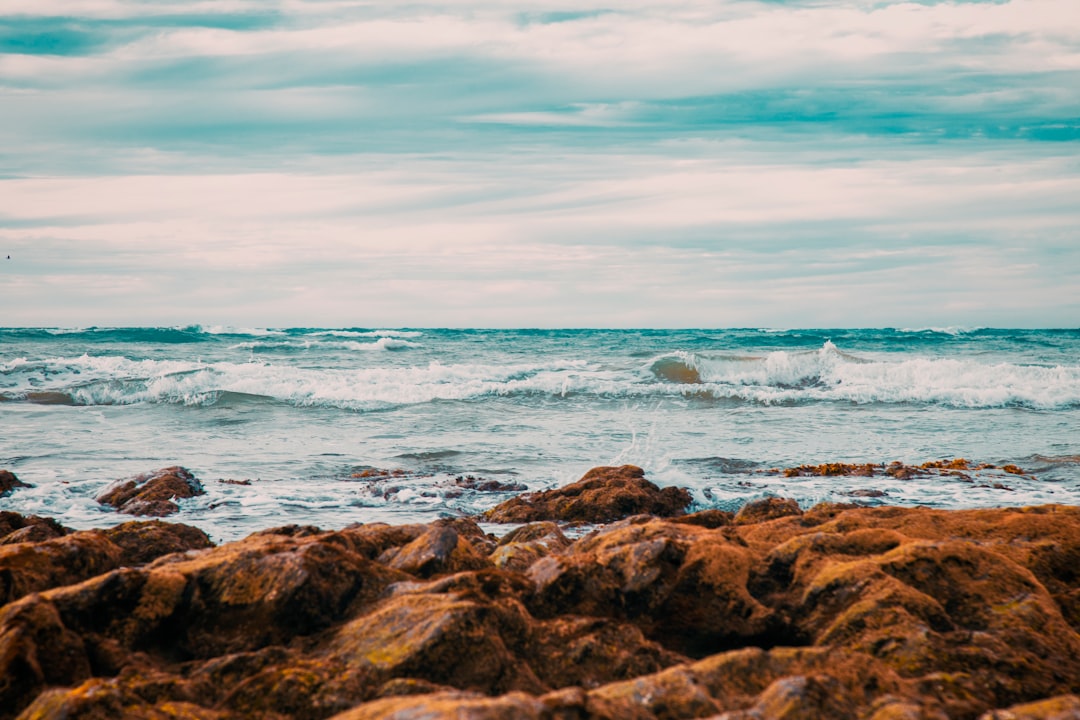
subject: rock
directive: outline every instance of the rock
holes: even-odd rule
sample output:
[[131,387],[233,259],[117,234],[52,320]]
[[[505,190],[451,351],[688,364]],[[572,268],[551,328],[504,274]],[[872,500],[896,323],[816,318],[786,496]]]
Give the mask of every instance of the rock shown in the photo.
[[452,527],[435,525],[405,546],[388,549],[377,560],[391,567],[424,578],[440,573],[457,572],[464,570],[477,569],[490,566],[490,562],[474,548],[469,541],[461,537]]
[[133,515],[165,516],[177,512],[180,508],[173,500],[188,498],[206,494],[200,482],[185,468],[174,466],[114,484],[101,493],[96,499],[100,504],[111,505],[121,512]]
[[795,500],[788,498],[770,497],[750,502],[744,505],[734,516],[733,522],[738,525],[756,524],[777,518],[802,515],[802,511]]
[[84,531],[36,543],[27,542],[0,546],[0,604],[11,602],[28,594],[64,585],[72,585],[99,574],[115,569],[120,564],[122,553],[101,531]]
[[642,628],[647,636],[682,654],[699,655],[724,649],[736,643],[768,642],[767,636],[778,631],[771,611],[749,594],[747,584],[754,557],[745,546],[720,530],[710,530],[690,525],[680,525],[637,516],[612,525],[575,543],[561,555],[543,558],[529,567],[527,574],[536,588],[528,603],[531,610],[540,617],[550,617],[560,612],[628,620]]
[[170,622],[168,646],[191,657],[204,658],[231,652],[252,650],[315,632],[344,617],[355,603],[364,604],[380,594],[391,582],[407,577],[380,566],[347,549],[333,535],[299,538],[257,535],[188,557],[173,554],[147,566],[147,587],[160,588],[154,603],[168,609],[156,613],[162,623],[170,617],[183,618],[175,627]]
[[332,720],[404,720],[408,718],[453,718],[457,720],[530,720],[549,717],[542,702],[524,693],[511,693],[495,698],[477,697],[462,693],[453,692],[419,696],[393,697],[367,703],[341,714],[334,716]]
[[506,645],[527,634],[528,619],[524,609],[512,602],[492,604],[459,599],[447,594],[405,594],[392,597],[371,613],[346,624],[331,643],[332,656],[349,666],[366,668],[377,677],[412,677],[439,684],[488,693],[498,693],[518,689],[541,691],[543,686],[528,667],[517,659]]
[[0,497],[4,497],[19,488],[26,488],[33,487],[33,485],[20,481],[15,474],[7,470],[0,470]]
[[980,720],[1077,720],[1080,716],[1080,697],[1070,694],[1013,706],[1007,709],[992,711],[981,716]]
[[122,550],[122,564],[126,566],[140,565],[172,553],[210,548],[214,545],[203,530],[188,525],[151,520],[127,522],[104,531],[106,536]]
[[539,559],[567,548],[571,543],[554,522],[538,522],[525,525],[512,531],[503,537],[489,557],[494,566],[502,569],[524,571]]
[[683,514],[691,499],[689,492],[683,488],[670,487],[662,489],[645,479],[643,469],[630,465],[618,467],[600,467],[590,470],[578,481],[562,488],[517,496],[484,513],[484,518],[491,522],[521,523],[547,520],[569,522],[606,523],[637,514],[649,514],[661,517],[669,517]]
[[14,512],[6,511],[0,511],[0,544],[12,544],[20,542],[39,542],[68,534],[70,531],[52,518],[44,518],[34,515],[24,516]]
[[33,595],[0,608],[0,718],[12,718],[48,686],[69,686],[90,677],[91,668],[83,640],[64,626],[55,607],[39,596]]
[[[522,525],[497,541],[466,518],[410,526],[364,525],[333,532],[297,525],[274,528],[216,548],[196,529],[150,521],[0,546],[0,585],[8,602],[0,608],[0,718],[185,718],[301,720],[408,717],[667,719],[709,717],[740,720],[820,718],[898,720],[1077,717],[1076,679],[1080,676],[1080,509],[1057,506],[960,511],[822,504],[803,513],[780,501],[749,508],[737,520],[724,513],[667,519],[634,514],[571,542],[551,520]],[[10,531],[51,525],[13,514],[0,517]]]
[[683,524],[695,525],[711,529],[727,526],[732,524],[733,518],[733,514],[729,512],[715,509],[709,509],[682,516],[673,518],[672,522]]

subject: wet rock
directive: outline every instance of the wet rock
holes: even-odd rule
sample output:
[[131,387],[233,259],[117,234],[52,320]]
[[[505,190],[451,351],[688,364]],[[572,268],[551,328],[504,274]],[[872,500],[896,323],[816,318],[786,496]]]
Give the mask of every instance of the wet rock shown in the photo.
[[197,530],[151,521],[0,546],[0,581],[18,597],[0,608],[0,720],[17,717],[252,718],[319,720],[328,717],[586,717],[601,720],[680,718],[869,718],[873,720],[1043,718],[1076,715],[1080,644],[1073,614],[1080,605],[1080,509],[1061,507],[956,511],[826,504],[801,512],[746,512],[734,523],[724,514],[682,522],[635,514],[571,542],[552,521],[526,524],[496,542],[469,519],[453,519],[415,526],[358,525],[336,532],[286,525],[213,549]]
[[403,576],[371,562],[327,538],[291,538],[276,536],[254,536],[188,557],[171,555],[148,566],[147,586],[159,587],[157,603],[168,610],[158,614],[177,619],[168,645],[190,657],[205,657],[253,649],[279,643],[323,629],[346,614],[355,603],[363,604],[381,593],[386,586]]
[[173,500],[188,498],[206,494],[198,480],[185,468],[174,466],[118,483],[108,488],[96,498],[98,503],[112,506],[121,512],[132,515],[163,516],[177,512],[180,508]]
[[528,634],[528,616],[515,602],[491,604],[455,598],[452,594],[405,594],[392,597],[372,612],[345,625],[336,635],[331,644],[332,656],[349,665],[362,667],[381,677],[408,676],[439,684],[488,693],[506,692],[515,689],[538,691],[544,688],[527,665],[520,662],[507,647],[507,641],[515,645]]
[[213,544],[205,532],[192,526],[176,523],[170,523],[154,520],[152,521],[133,521],[122,524],[104,531],[106,537],[120,548],[122,553],[121,563],[126,566],[140,565],[172,553],[211,548]]
[[70,531],[52,518],[45,518],[33,515],[25,516],[15,512],[5,511],[0,511],[0,544],[12,544],[20,542],[39,542],[68,534]]
[[453,718],[457,720],[530,720],[550,716],[545,710],[543,703],[534,697],[523,693],[510,693],[497,698],[478,697],[456,692],[417,696],[393,697],[370,702],[336,716],[332,720],[403,720],[407,718]]
[[801,515],[802,511],[795,500],[789,498],[770,497],[750,502],[744,505],[734,516],[733,522],[738,525],[756,524],[783,517]]
[[434,526],[406,545],[388,550],[379,557],[378,561],[393,568],[424,578],[441,573],[450,573],[465,570],[479,569],[491,565],[487,559],[473,548],[471,544],[451,527],[445,526]]
[[558,688],[573,686],[592,688],[608,683],[656,672],[670,666],[685,662],[687,658],[645,638],[640,629],[632,625],[604,619],[571,616],[540,623],[534,633],[534,639],[526,656],[540,680],[549,687]]
[[550,617],[561,612],[629,620],[643,629],[647,636],[661,641],[676,652],[697,655],[728,648],[732,643],[758,642],[775,630],[772,612],[749,594],[747,584],[754,558],[747,547],[720,531],[638,517],[619,522],[579,541],[561,555],[543,558],[527,569],[536,590],[528,602],[531,610],[540,617]]
[[1075,720],[1080,717],[1080,697],[1072,694],[1045,699],[1030,703],[1019,704],[1006,709],[992,711],[983,715],[979,720]]
[[494,566],[502,569],[524,571],[539,559],[566,549],[571,543],[554,522],[537,522],[525,525],[512,531],[503,537],[489,557]]
[[0,470],[0,497],[4,497],[19,488],[24,488],[33,487],[33,485],[20,481],[15,474],[7,470]]
[[190,702],[190,693],[182,679],[148,669],[140,672],[131,670],[116,678],[91,678],[73,689],[59,688],[43,693],[19,716],[20,720],[67,720],[74,718],[89,720],[105,720],[113,718],[130,718],[134,720],[220,720],[224,714]]
[[122,556],[121,550],[100,531],[84,531],[36,543],[29,542],[0,545],[0,604],[7,603],[34,592],[39,592],[55,587],[74,584],[119,566]]
[[691,501],[690,493],[683,488],[670,487],[662,489],[645,479],[643,470],[637,466],[626,465],[618,467],[594,467],[578,481],[562,488],[536,493],[527,493],[511,499],[484,513],[484,519],[493,522],[520,523],[548,520],[570,522],[606,523],[637,514],[649,514],[661,517],[681,516]]
[[672,522],[683,524],[695,525],[712,529],[731,525],[734,517],[733,513],[715,509],[708,509],[679,517],[673,518]]
[[83,640],[64,626],[55,607],[39,596],[34,595],[4,606],[0,611],[0,718],[12,718],[48,686],[71,686],[91,676],[91,668]]

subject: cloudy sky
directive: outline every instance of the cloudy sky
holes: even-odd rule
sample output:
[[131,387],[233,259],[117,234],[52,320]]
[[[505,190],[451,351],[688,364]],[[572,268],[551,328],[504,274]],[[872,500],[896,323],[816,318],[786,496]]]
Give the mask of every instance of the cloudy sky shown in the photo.
[[846,0],[513,0],[362,2],[346,0],[4,0],[0,5],[0,325],[256,324],[266,326],[668,327],[1007,326],[1077,327],[1080,316],[1080,4],[1076,0],[938,1]]

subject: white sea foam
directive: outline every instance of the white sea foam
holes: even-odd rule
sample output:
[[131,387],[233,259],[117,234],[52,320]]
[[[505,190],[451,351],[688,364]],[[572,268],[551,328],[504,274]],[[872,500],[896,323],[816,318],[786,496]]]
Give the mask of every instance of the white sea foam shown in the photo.
[[[374,366],[319,369],[266,362],[209,362],[166,360],[134,360],[118,356],[86,356],[29,362],[19,357],[1,366],[0,389],[8,399],[53,397],[54,392],[66,394],[78,405],[153,403],[212,405],[225,393],[261,396],[297,406],[323,406],[363,410],[436,401],[537,394],[562,397],[581,395],[604,398],[707,396],[766,404],[831,402],[872,403],[928,403],[960,408],[1025,407],[1048,409],[1080,406],[1080,365],[1058,366],[981,362],[975,359],[860,357],[844,352],[828,341],[818,351],[778,351],[759,356],[721,355],[679,352],[659,356],[643,368],[622,368],[576,360],[500,364],[483,362],[446,364],[437,361],[409,366]],[[397,350],[417,347],[408,340],[386,337],[373,342],[333,341],[350,350]]]
[[262,328],[237,327],[220,325],[205,326],[195,325],[188,328],[178,328],[176,329],[188,330],[188,329],[211,335],[231,335],[260,337],[265,336],[281,336],[287,334],[281,330]]
[[700,388],[718,396],[768,403],[783,402],[848,401],[856,403],[935,403],[968,408],[1022,405],[1037,408],[1071,407],[1080,404],[1080,366],[1042,366],[1001,363],[990,364],[971,359],[915,358],[900,360],[862,358],[842,351],[828,340],[819,350],[798,352],[778,351],[762,356],[712,356],[690,353],[671,353],[653,361],[650,366],[654,373],[668,379],[679,375],[679,370],[663,364],[665,360],[682,364],[696,376]]
[[391,330],[357,331],[345,330],[321,330],[304,334],[307,336],[327,336],[353,338],[377,337],[382,338],[415,338],[420,337],[424,334],[419,331]]
[[[423,346],[421,344],[391,336],[383,336],[372,342],[365,343],[354,340],[315,340],[309,339],[254,341],[247,341],[231,345],[229,349],[254,350],[286,350],[341,349],[359,351],[382,350],[398,350]],[[377,337],[371,334],[367,337]]]

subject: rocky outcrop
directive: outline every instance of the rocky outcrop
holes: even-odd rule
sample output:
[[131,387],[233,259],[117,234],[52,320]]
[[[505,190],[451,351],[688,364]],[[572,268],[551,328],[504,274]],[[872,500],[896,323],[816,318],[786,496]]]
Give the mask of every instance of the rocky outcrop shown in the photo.
[[[495,539],[464,517],[423,525],[355,525],[335,532],[302,525],[273,528],[213,549],[190,528],[153,521],[0,546],[0,571],[6,602],[0,609],[0,718],[296,718],[578,718],[651,720],[707,717],[739,720],[821,718],[887,720],[901,718],[996,720],[1076,716],[1080,681],[1080,509],[1060,506],[960,511],[825,504],[803,510],[790,501],[769,498],[733,515],[716,511],[665,518],[640,513],[600,526],[578,539],[554,521],[531,521]],[[17,533],[35,522],[6,519]]]
[[52,518],[45,518],[33,515],[24,516],[14,512],[0,511],[0,544],[11,544],[30,541],[37,542],[65,535],[70,531]]
[[180,507],[173,501],[205,494],[203,487],[190,471],[182,467],[174,466],[115,483],[100,494],[96,499],[98,503],[111,506],[122,512],[130,515],[159,517],[169,515],[178,511]]
[[615,521],[631,515],[644,514],[667,517],[682,515],[692,500],[685,488],[669,487],[662,489],[646,479],[641,468],[629,464],[618,467],[601,467],[592,469],[578,481],[567,486],[547,491],[520,495],[505,502],[485,513],[484,518],[490,522],[517,523],[548,521],[603,523]]
[[27,483],[20,481],[15,474],[7,470],[0,470],[0,498],[8,495],[16,489],[21,488],[34,487]]

